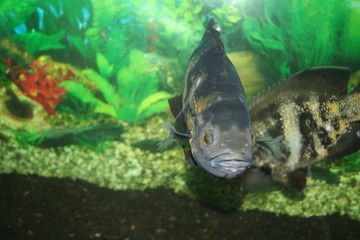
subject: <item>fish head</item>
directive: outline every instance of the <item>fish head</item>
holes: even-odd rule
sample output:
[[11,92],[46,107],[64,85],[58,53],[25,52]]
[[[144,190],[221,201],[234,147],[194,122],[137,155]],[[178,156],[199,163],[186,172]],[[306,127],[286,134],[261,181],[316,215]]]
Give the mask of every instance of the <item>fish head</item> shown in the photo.
[[192,137],[189,141],[191,147],[192,155],[196,163],[203,168],[209,173],[218,177],[234,178],[243,174],[245,170],[249,168],[251,162],[253,150],[254,140],[251,130],[249,117],[246,112],[242,111],[231,106],[215,106],[196,116],[194,120]]

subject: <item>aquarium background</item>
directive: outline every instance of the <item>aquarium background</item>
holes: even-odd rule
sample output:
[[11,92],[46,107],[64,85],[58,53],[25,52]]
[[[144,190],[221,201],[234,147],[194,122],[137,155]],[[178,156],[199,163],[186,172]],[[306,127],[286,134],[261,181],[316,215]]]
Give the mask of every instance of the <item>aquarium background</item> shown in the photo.
[[[291,216],[305,217],[322,216],[335,213],[359,222],[360,216],[360,191],[360,152],[329,163],[320,163],[308,169],[307,189],[302,192],[292,191],[279,186],[271,192],[259,194],[242,191],[239,186],[209,175],[195,167],[186,165],[181,148],[176,145],[164,152],[157,151],[157,144],[168,134],[162,125],[165,121],[172,121],[167,100],[182,93],[185,70],[191,54],[198,44],[209,19],[214,17],[221,27],[226,52],[239,73],[249,100],[258,92],[302,70],[316,66],[344,66],[352,69],[349,91],[360,82],[360,0],[237,0],[231,1],[221,0],[152,0],[148,1],[138,0],[26,0],[20,1],[0,0],[0,173],[5,174],[35,175],[43,177],[68,178],[82,180],[108,189],[130,191],[163,188],[188,197],[209,207],[223,211],[241,211],[258,210]],[[323,169],[328,170],[333,174],[322,175]]]

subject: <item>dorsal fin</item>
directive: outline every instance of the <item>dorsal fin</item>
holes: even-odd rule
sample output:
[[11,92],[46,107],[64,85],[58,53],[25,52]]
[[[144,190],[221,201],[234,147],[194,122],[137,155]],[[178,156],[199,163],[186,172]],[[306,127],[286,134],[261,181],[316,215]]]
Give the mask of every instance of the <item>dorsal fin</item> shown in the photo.
[[349,68],[343,67],[334,67],[331,66],[327,67],[318,67],[305,70],[297,73],[285,80],[271,87],[255,96],[249,103],[249,108],[250,108],[265,100],[268,102],[272,102],[272,99],[280,95],[289,94],[306,94],[310,92],[314,92],[320,96],[326,96],[330,97],[334,95],[340,95],[346,92],[347,87],[351,72]]
[[211,18],[206,28],[206,30],[204,34],[200,44],[198,45],[200,46],[204,44],[209,41],[214,40],[218,49],[224,52],[224,46],[222,41],[221,40],[221,34],[220,36],[221,29],[220,25],[216,22],[214,18]]

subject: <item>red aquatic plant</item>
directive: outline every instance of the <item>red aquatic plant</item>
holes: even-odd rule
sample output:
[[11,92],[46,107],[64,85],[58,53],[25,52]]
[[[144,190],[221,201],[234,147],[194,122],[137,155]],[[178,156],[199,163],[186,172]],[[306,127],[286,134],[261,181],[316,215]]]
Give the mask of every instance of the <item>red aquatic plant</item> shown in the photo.
[[13,81],[15,82],[25,95],[42,105],[49,116],[53,116],[57,117],[55,111],[55,107],[62,99],[62,95],[66,93],[66,91],[64,87],[59,86],[59,82],[72,79],[75,75],[71,70],[67,69],[52,68],[51,65],[42,64],[37,60],[33,60],[32,64],[29,65],[29,69],[22,69],[21,66],[11,66],[11,59],[5,59],[6,65],[7,63],[7,68]]
[[22,67],[19,65],[17,65],[13,66],[12,63],[12,59],[8,57],[3,59],[5,63],[6,67],[6,71],[5,73],[8,78],[13,80],[16,79],[17,74],[16,73],[17,71],[16,70]]

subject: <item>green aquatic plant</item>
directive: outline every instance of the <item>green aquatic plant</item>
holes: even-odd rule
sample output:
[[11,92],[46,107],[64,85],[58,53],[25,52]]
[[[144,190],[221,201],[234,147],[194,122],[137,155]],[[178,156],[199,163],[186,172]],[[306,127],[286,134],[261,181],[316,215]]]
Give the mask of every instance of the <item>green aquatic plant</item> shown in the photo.
[[[158,15],[155,7],[154,15],[159,17],[154,18],[157,25],[157,35],[159,39],[156,43],[157,48],[156,52],[163,56],[174,59],[175,58],[177,62],[176,64],[181,69],[185,70],[189,59],[194,48],[196,48],[202,35],[204,28],[204,24],[206,24],[206,19],[202,17],[202,12],[205,6],[205,4],[198,1],[191,0],[177,1],[165,1],[162,7],[164,11],[159,15]],[[183,76],[183,72],[179,72],[175,79],[180,81]]]
[[[76,64],[81,63],[85,65],[89,63],[87,62],[94,57],[94,53],[89,44],[87,44],[85,32],[90,25],[90,21],[92,8],[92,1],[90,0],[75,1],[69,0],[46,0],[44,1],[40,1],[36,12],[28,23],[27,22],[28,29],[34,29],[38,32],[51,36],[55,36],[60,29],[66,31],[61,43],[67,47],[62,50],[62,54],[57,57],[66,58],[66,56],[71,56],[67,61]],[[83,58],[81,62],[78,57],[79,52]]]
[[[86,30],[86,35],[92,48],[96,51],[104,55],[108,61],[114,64],[114,73],[118,72],[121,68],[129,64],[129,53],[134,49],[138,49],[144,52],[150,52],[159,56],[158,60],[155,64],[159,64],[160,59],[170,59],[172,68],[171,75],[161,79],[161,85],[176,92],[180,92],[184,71],[193,50],[198,44],[204,31],[204,27],[210,16],[216,16],[222,26],[228,34],[232,34],[241,28],[235,24],[241,19],[239,8],[231,3],[218,3],[210,4],[197,0],[187,0],[179,1],[175,0],[165,1],[158,0],[148,1],[139,0],[131,1],[101,0],[93,0],[93,15],[91,27]],[[224,40],[227,45],[227,37]],[[106,77],[101,71],[102,76]]]
[[130,62],[129,66],[126,66],[119,70],[117,77],[117,84],[119,92],[121,92],[120,96],[124,106],[118,110],[117,115],[120,116],[126,116],[124,120],[132,122],[148,116],[152,114],[160,111],[168,107],[167,99],[171,97],[171,94],[163,91],[158,91],[159,78],[155,72],[149,73],[147,69],[147,62],[145,54],[137,50],[132,50],[130,53]]
[[18,34],[13,36],[12,39],[13,40],[19,45],[23,47],[29,54],[33,56],[38,52],[51,49],[64,49],[67,47],[61,43],[60,40],[62,40],[65,36],[65,30],[62,30],[57,33],[53,35],[48,35],[38,32],[30,33]]
[[360,151],[358,151],[354,153],[345,157],[344,156],[344,161],[342,161],[340,165],[341,165],[348,171],[360,171]]
[[239,8],[236,7],[231,4],[224,2],[223,2],[221,7],[215,9],[211,12],[216,16],[217,21],[221,21],[223,26],[227,27],[228,26],[233,26],[233,24],[238,22],[242,19]]
[[102,54],[97,52],[96,57],[97,62],[98,70],[103,77],[108,78],[113,74],[114,68],[114,64],[110,64],[106,57]]
[[360,63],[359,52],[360,54],[360,33],[359,29],[360,15],[360,0],[355,0],[351,2],[351,7],[350,11],[347,15],[346,25],[344,23],[344,30],[341,38],[340,45],[341,43],[342,60],[350,66],[355,66],[353,67],[358,68]]
[[[66,90],[85,103],[92,104],[95,108],[95,112],[109,115],[115,118],[131,122],[135,122],[168,107],[167,99],[171,97],[171,94],[162,91],[158,91],[158,86],[159,80],[156,73],[148,73],[147,68],[147,62],[145,54],[138,50],[131,50],[130,55],[129,66],[125,66],[118,71],[117,78],[117,87],[115,87],[104,77],[92,69],[85,70],[86,75],[98,88],[103,97],[103,100],[97,97],[82,84],[72,81],[67,81],[62,83]],[[98,63],[98,68],[103,69],[111,69],[109,62],[104,60],[105,56],[97,57]]]
[[86,136],[80,136],[75,139],[78,144],[83,148],[88,150],[100,153],[105,151],[107,148],[111,147],[111,140],[109,140],[105,134],[99,134],[98,138],[96,139],[90,138]]
[[94,115],[95,115],[94,110],[95,107],[92,104],[83,102],[73,95],[69,93],[63,96],[63,101],[60,102],[56,107],[57,111],[69,113],[75,117],[72,121],[73,124],[76,124],[93,119]]
[[338,53],[338,47],[339,35],[342,31],[344,22],[349,8],[348,1],[331,0],[326,3],[320,0],[312,1],[308,0],[304,1],[297,0],[285,1],[276,0],[272,1],[266,0],[263,6],[263,12],[260,16],[250,14],[248,10],[249,6],[245,3],[241,4],[244,17],[243,30],[246,38],[252,46],[273,62],[276,68],[280,73],[282,79],[295,72],[314,66],[328,65],[335,64],[336,57]]
[[8,89],[10,87],[11,81],[6,77],[6,73],[8,70],[7,65],[6,67],[5,61],[1,61],[0,59],[0,89],[4,87],[6,89]]
[[253,47],[259,50],[261,54],[266,56],[271,59],[275,66],[281,73],[281,78],[285,78],[286,76],[290,75],[290,69],[287,62],[288,55],[286,49],[285,43],[284,36],[278,26],[271,21],[271,11],[269,14],[269,8],[268,11],[265,11],[265,17],[266,21],[262,21],[256,18],[252,18],[246,17],[243,23],[243,28],[244,34]]
[[10,129],[10,130],[12,133],[14,138],[19,142],[22,147],[27,148],[31,146],[39,146],[44,140],[44,138],[35,131],[23,129]]
[[210,15],[215,17],[216,21],[220,24],[222,33],[222,38],[224,45],[226,48],[227,52],[234,51],[243,51],[244,47],[244,43],[240,42],[238,37],[241,32],[241,23],[240,21],[244,18],[241,14],[240,1],[219,1],[218,5],[210,4],[205,9],[211,9]]
[[[182,1],[172,0],[167,1],[155,0],[153,1],[135,1],[134,7],[132,11],[135,17],[132,18],[138,25],[141,29],[136,28],[136,32],[143,38],[136,44],[136,37],[133,44],[141,45],[140,49],[144,51],[150,52],[160,57],[155,64],[162,65],[165,78],[161,78],[161,83],[162,87],[169,89],[174,92],[180,93],[183,82],[183,75],[192,52],[201,38],[206,20],[203,16],[205,3],[195,0],[186,0]],[[161,64],[159,59],[167,59],[168,67]],[[137,16],[141,20],[137,21]],[[144,24],[143,19],[147,19]]]
[[12,33],[12,29],[20,24],[25,22],[30,16],[35,11],[37,3],[41,1],[37,0],[26,0],[20,1],[6,0],[2,0],[0,3],[0,36],[8,36]]
[[0,35],[10,39],[22,47],[26,51],[34,57],[38,52],[56,49],[61,49],[69,54],[63,54],[59,57],[64,57],[70,55],[74,55],[74,51],[79,51],[87,60],[92,56],[89,45],[86,44],[84,30],[88,25],[92,5],[90,0],[79,1],[63,0],[47,0],[43,1],[35,0],[26,0],[19,2],[10,0],[0,1]]
[[93,50],[104,55],[108,61],[114,64],[114,71],[117,72],[122,67],[127,65],[129,60],[128,56],[131,50],[136,48],[142,51],[146,51],[146,29],[147,21],[144,10],[142,13],[136,11],[143,8],[142,5],[147,3],[141,0],[129,1],[105,0],[93,0],[92,17],[91,27],[86,29],[85,33]]

